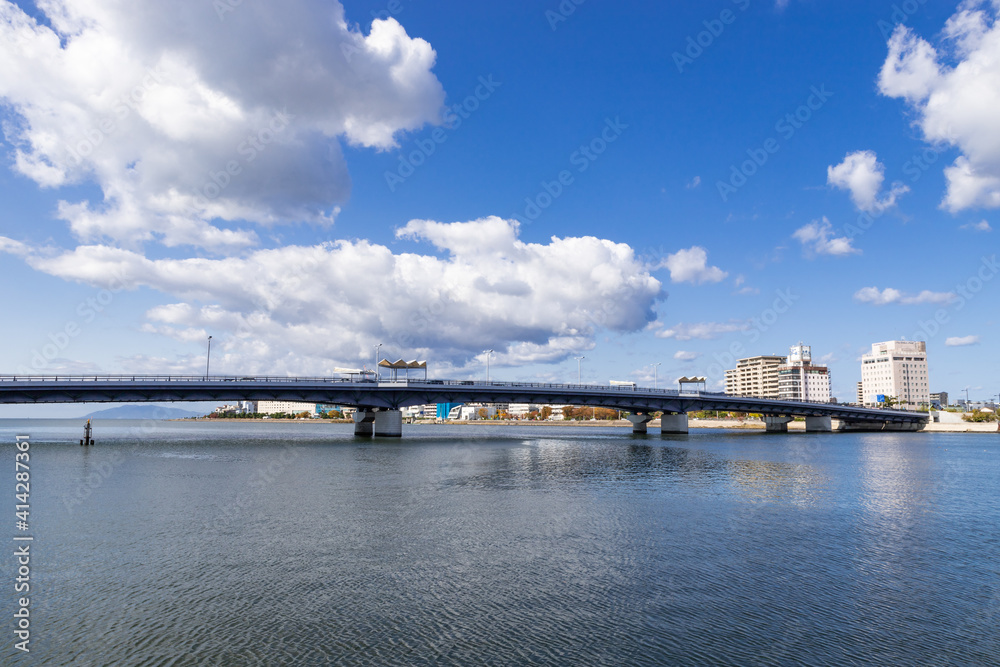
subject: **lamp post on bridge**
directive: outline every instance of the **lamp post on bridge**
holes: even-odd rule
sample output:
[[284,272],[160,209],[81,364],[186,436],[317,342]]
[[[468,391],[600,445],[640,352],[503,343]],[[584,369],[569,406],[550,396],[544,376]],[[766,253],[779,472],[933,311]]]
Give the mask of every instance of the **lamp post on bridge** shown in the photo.
[[375,354],[375,362],[374,371],[377,380],[379,377],[379,372],[378,368],[379,360],[379,350],[383,343],[380,343],[374,346]]
[[208,337],[208,345],[206,363],[206,380],[209,374],[210,365],[210,361],[211,345],[212,337],[210,334]]
[[585,356],[575,357],[578,362],[578,384],[582,384],[582,360],[586,358]]
[[490,356],[494,353],[493,349],[483,351],[486,355],[486,364],[487,366],[486,381],[488,385],[490,381]]
[[654,371],[654,389],[657,389],[657,379],[658,381],[657,374],[658,366],[661,365],[661,362],[658,362],[653,365]]

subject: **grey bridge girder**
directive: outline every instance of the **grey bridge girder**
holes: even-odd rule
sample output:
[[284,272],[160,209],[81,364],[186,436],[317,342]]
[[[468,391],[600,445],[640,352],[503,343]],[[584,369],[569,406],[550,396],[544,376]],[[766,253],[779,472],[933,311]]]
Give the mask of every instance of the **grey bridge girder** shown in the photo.
[[927,414],[851,407],[838,405],[744,398],[709,392],[685,392],[600,386],[432,380],[405,380],[392,382],[352,381],[336,378],[315,378],[147,376],[0,376],[0,403],[28,404],[33,403],[278,400],[324,403],[393,410],[426,403],[502,402],[566,404],[604,407],[631,412],[656,412],[683,413],[700,410],[736,411],[777,416],[827,416],[850,422],[884,422],[900,424],[926,422]]

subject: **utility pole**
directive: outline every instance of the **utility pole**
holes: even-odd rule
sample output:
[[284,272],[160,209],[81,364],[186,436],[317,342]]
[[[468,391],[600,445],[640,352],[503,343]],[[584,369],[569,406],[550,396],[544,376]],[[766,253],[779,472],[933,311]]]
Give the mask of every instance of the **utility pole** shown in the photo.
[[582,384],[582,360],[586,358],[585,356],[575,357],[578,362],[578,384]]
[[211,346],[212,337],[211,334],[208,338],[208,346],[206,362],[206,379],[209,374]]
[[486,379],[488,385],[490,382],[490,357],[494,351],[493,349],[489,349],[484,351],[486,355],[487,368],[487,372]]

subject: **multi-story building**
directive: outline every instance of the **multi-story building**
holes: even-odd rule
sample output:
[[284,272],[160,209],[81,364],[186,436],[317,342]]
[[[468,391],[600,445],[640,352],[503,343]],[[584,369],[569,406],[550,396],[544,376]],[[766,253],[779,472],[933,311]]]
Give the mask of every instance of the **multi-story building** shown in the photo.
[[783,400],[818,402],[828,403],[831,399],[831,379],[829,369],[825,366],[813,365],[811,358],[811,346],[800,344],[791,347],[787,362],[778,367],[778,397]]
[[863,382],[860,381],[856,383],[856,404],[860,406],[864,405],[864,399]]
[[726,371],[726,387],[725,391],[726,395],[775,399],[779,398],[779,381],[778,368],[787,362],[787,358],[783,356],[771,355],[740,359],[737,363],[737,367]]
[[284,413],[289,414],[296,414],[304,412],[308,412],[312,415],[317,414],[317,404],[313,402],[269,401],[263,400],[256,402],[256,412],[264,414]]
[[915,410],[930,405],[926,343],[922,341],[888,341],[873,344],[871,353],[863,355],[861,364],[863,401],[865,406],[875,406],[892,399],[902,408]]
[[949,406],[949,396],[947,392],[939,392],[937,393],[930,393],[929,398],[930,404],[936,407],[943,408]]

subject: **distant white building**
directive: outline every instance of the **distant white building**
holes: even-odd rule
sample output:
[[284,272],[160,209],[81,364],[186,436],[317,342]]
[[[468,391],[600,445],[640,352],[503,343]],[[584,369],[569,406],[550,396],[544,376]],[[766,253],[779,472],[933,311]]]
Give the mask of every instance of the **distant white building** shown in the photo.
[[264,414],[284,413],[289,414],[297,414],[303,412],[307,412],[313,415],[317,413],[317,404],[313,403],[282,401],[257,401],[257,412]]
[[824,366],[813,365],[811,357],[811,346],[800,344],[791,347],[787,362],[778,367],[778,384],[779,398],[785,400],[829,403],[831,399],[831,379],[828,367]]
[[863,355],[861,364],[863,401],[865,406],[875,406],[891,398],[895,399],[900,407],[907,409],[917,409],[930,404],[930,399],[926,343],[922,341],[889,341],[873,344],[871,353]]
[[541,407],[537,404],[521,403],[509,403],[507,411],[512,418],[519,419],[527,418],[530,413],[534,411],[538,411]]
[[407,407],[402,410],[402,417],[410,419],[434,419],[437,415],[437,403],[433,404],[426,404]]

